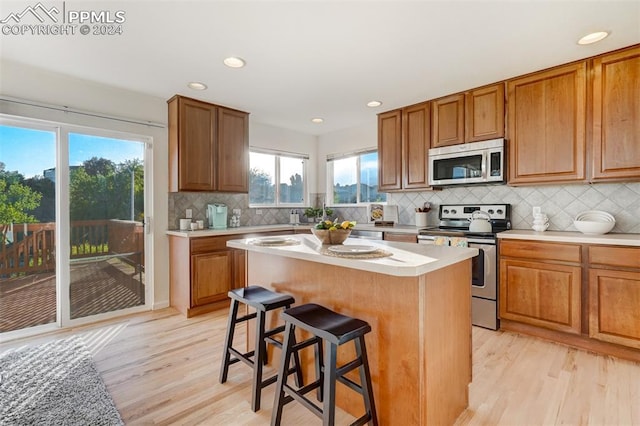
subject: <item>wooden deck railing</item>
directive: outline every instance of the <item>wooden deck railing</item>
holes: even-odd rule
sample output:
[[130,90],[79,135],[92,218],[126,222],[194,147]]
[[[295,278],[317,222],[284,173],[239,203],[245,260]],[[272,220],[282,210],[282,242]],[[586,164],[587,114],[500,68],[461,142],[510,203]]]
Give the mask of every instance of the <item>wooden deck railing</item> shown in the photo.
[[[132,263],[144,266],[144,230],[141,222],[119,220],[94,220],[90,221],[71,221],[70,244],[70,259],[78,259],[112,254],[137,253],[130,259],[124,258]],[[12,241],[0,244],[0,277],[4,278],[26,273],[48,272],[55,270],[55,223],[32,223],[28,224],[13,224]]]

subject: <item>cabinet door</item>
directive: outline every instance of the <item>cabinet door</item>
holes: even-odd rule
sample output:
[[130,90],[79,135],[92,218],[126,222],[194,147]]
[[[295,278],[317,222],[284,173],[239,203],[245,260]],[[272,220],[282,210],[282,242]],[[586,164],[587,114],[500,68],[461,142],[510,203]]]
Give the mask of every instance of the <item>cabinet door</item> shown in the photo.
[[636,47],[622,52],[596,57],[593,63],[593,126],[592,130],[593,144],[593,180],[617,180],[640,177],[640,47]]
[[500,317],[507,319],[560,331],[576,334],[581,334],[581,297],[580,293],[581,279],[581,268],[577,266],[560,265],[556,264],[505,259],[500,260],[500,290],[499,303]]
[[217,176],[217,190],[229,192],[244,193],[248,193],[249,157],[248,128],[248,115],[243,112],[218,107],[217,155],[217,162],[216,166]]
[[411,189],[428,187],[428,163],[427,158],[430,145],[430,116],[429,103],[423,103],[421,104],[404,108],[402,114],[402,141],[403,163],[403,188]]
[[503,138],[505,133],[504,120],[505,101],[504,96],[504,83],[476,89],[465,94],[465,142],[469,142],[480,141],[499,138]]
[[402,185],[402,137],[401,124],[402,126],[401,110],[396,110],[383,113],[378,115],[378,132],[379,180],[379,191],[394,190],[401,189]]
[[199,306],[225,299],[232,284],[232,252],[228,250],[217,252],[194,255],[191,256],[192,278],[191,286],[192,296],[192,307]]
[[589,284],[589,333],[590,337],[609,342],[632,347],[640,349],[640,272],[621,271],[597,269],[590,269]]
[[179,116],[178,123],[178,160],[179,191],[195,190],[199,191],[204,190],[211,191],[216,189],[216,183],[214,168],[216,157],[215,146],[216,122],[216,108],[211,105],[189,99],[179,98],[178,112]]
[[433,148],[464,143],[464,94],[456,94],[432,101],[432,138],[431,147]]
[[508,81],[508,137],[510,144],[509,184],[578,181],[585,179],[585,152],[586,144],[585,133],[586,111],[586,62],[580,62]]

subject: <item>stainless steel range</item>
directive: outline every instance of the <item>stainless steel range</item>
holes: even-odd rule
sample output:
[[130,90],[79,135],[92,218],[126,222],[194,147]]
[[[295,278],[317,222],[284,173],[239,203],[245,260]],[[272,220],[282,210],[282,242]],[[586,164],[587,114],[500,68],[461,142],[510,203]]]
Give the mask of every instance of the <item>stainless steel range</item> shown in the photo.
[[[472,324],[495,330],[499,329],[498,309],[497,311],[498,286],[496,233],[507,230],[511,228],[510,216],[511,204],[449,204],[440,206],[439,211],[440,225],[419,230],[418,243],[423,244],[466,245],[479,250],[479,255],[472,259]],[[473,232],[469,231],[472,214],[478,210],[483,211],[490,220],[491,232]]]

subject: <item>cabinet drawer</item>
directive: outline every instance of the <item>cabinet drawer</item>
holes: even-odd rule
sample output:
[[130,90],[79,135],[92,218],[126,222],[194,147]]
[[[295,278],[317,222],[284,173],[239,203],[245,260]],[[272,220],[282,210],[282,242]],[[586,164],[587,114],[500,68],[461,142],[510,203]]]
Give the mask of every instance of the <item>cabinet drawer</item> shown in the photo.
[[219,250],[223,250],[227,249],[226,244],[228,237],[215,237],[195,238],[190,240],[191,248],[191,254],[194,254]]
[[600,264],[614,266],[636,268],[640,269],[640,248],[621,247],[589,246],[589,264]]
[[515,257],[529,259],[559,261],[581,263],[581,246],[574,244],[565,244],[538,242],[523,240],[514,241],[508,240],[502,240],[500,243],[500,256],[507,257]]

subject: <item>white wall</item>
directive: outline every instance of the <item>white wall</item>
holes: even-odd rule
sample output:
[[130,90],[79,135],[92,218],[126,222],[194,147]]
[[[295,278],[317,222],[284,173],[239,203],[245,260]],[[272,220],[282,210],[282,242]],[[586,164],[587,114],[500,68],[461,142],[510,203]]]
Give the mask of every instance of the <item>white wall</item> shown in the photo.
[[[0,65],[0,95],[48,104],[66,106],[74,109],[139,120],[167,123],[167,100],[79,79],[12,62],[2,61]],[[169,296],[168,240],[164,232],[167,228],[168,197],[167,193],[168,171],[168,141],[166,128],[157,128],[108,120],[4,102],[0,102],[0,113],[98,128],[103,128],[149,136],[153,137],[153,159],[152,178],[154,182],[152,196],[152,236],[154,254],[153,261],[153,306],[156,308],[168,306]]]
[[317,174],[317,192],[322,193],[326,193],[326,159],[328,154],[339,154],[368,148],[377,149],[377,141],[378,137],[377,130],[377,116],[372,112],[370,120],[357,127],[349,128],[318,136],[317,156],[318,160],[317,165],[318,169]]

